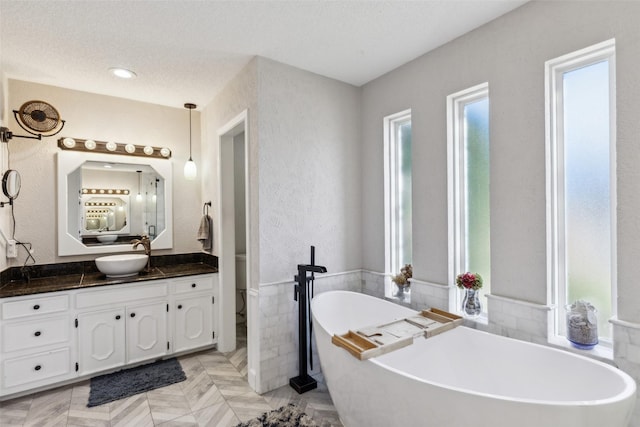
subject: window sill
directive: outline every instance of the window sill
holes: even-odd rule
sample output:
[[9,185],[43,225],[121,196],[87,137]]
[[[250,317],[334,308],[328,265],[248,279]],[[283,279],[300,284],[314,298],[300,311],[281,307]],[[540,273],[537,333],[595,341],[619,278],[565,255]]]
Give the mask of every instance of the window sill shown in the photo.
[[392,302],[396,304],[402,305],[410,308],[411,306],[411,299],[410,294],[405,294],[404,298],[400,298],[396,296],[385,296],[385,300]]
[[613,349],[607,346],[601,344],[597,345],[591,350],[583,350],[573,347],[565,338],[559,337],[550,337],[548,340],[549,345],[563,350],[595,359],[608,364],[614,364]]

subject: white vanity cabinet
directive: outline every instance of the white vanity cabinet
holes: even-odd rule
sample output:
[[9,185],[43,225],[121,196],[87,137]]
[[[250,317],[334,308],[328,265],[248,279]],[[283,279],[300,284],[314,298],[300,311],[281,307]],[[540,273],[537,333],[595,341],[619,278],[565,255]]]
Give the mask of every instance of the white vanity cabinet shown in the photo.
[[125,365],[125,327],[124,308],[113,309],[95,312],[87,312],[78,315],[78,362],[80,374],[87,374]]
[[168,297],[169,299],[168,281],[156,281],[132,283],[79,291],[76,296],[76,307],[81,310],[77,313],[78,345],[78,368],[80,376],[146,360],[162,357],[168,353],[167,325]]
[[138,304],[103,311],[82,313],[78,315],[78,339],[79,371],[80,375],[88,374],[146,360],[162,357],[168,352],[167,327],[167,301]]
[[0,298],[0,401],[6,396],[45,389],[59,383],[73,381],[170,356],[200,349],[216,343],[218,282],[218,274],[197,275],[92,287],[20,297]]
[[14,393],[59,382],[76,376],[72,360],[72,343],[71,339],[72,321],[69,312],[71,296],[67,293],[51,293],[34,296],[0,299],[0,391],[4,394]]
[[215,289],[217,290],[217,276],[193,276],[193,277],[177,280],[171,285],[174,296],[174,328],[173,332],[174,344],[173,352],[180,352],[214,343],[216,339],[215,334],[215,322],[214,309],[217,292],[213,293],[215,277],[216,283]]

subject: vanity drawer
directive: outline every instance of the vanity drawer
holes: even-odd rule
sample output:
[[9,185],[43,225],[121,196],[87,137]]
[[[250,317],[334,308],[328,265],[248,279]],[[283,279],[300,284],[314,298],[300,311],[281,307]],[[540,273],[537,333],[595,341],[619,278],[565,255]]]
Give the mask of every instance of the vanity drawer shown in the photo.
[[9,388],[32,382],[40,381],[69,374],[71,370],[70,356],[69,347],[59,349],[4,361],[3,366],[3,388]]
[[123,284],[114,286],[107,290],[96,290],[84,291],[76,295],[76,308],[87,308],[112,304],[125,304],[142,299],[151,299],[157,297],[165,297],[168,293],[166,282],[148,282],[140,285]]
[[59,343],[66,343],[69,339],[69,331],[71,327],[69,316],[66,315],[57,317],[35,320],[9,323],[5,322],[2,328],[2,352],[8,352]]
[[2,318],[4,320],[51,313],[60,312],[67,310],[69,306],[69,297],[65,293],[64,295],[30,298],[17,301],[2,302]]
[[174,288],[174,293],[179,294],[190,293],[202,291],[211,290],[213,286],[213,281],[211,276],[192,276],[183,279],[179,279],[175,280],[173,284]]

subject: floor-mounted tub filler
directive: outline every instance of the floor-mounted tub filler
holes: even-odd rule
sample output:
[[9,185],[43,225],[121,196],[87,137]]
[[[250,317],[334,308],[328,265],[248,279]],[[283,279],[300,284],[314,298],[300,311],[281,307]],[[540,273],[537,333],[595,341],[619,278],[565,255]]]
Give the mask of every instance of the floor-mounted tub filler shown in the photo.
[[311,304],[315,334],[322,370],[335,406],[345,427],[400,426],[423,426],[456,427],[468,425],[500,427],[552,426],[575,427],[628,427],[636,398],[636,384],[630,376],[614,367],[573,353],[504,337],[461,326],[428,338],[416,337],[412,344],[366,360],[360,360],[341,347],[332,344],[332,336],[367,326],[387,323],[417,314],[411,309],[371,296],[345,291],[334,291],[316,295]]

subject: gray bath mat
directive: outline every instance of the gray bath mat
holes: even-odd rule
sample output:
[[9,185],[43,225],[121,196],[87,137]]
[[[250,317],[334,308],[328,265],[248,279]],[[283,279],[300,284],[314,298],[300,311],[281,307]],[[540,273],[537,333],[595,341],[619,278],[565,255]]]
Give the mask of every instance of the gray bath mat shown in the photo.
[[306,414],[299,408],[293,404],[289,404],[278,409],[265,413],[258,417],[243,423],[238,424],[236,427],[317,427],[317,424]]
[[91,407],[100,405],[137,394],[183,381],[187,378],[175,357],[150,364],[123,370],[109,374],[99,376],[91,379],[90,392],[87,406]]

